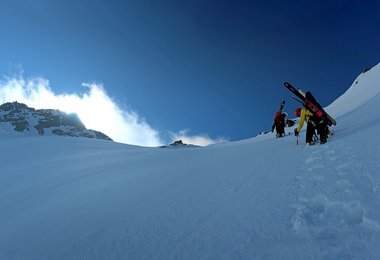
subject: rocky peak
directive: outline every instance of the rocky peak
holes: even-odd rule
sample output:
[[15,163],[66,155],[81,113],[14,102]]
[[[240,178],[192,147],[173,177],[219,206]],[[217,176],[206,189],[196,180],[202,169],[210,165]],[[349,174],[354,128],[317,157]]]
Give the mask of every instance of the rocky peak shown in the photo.
[[7,127],[19,132],[23,132],[31,134],[46,135],[57,135],[77,137],[83,137],[108,140],[112,141],[112,139],[98,131],[87,129],[76,114],[68,114],[58,110],[50,109],[41,109],[37,110],[19,102],[10,102],[0,105],[0,127]]
[[182,140],[178,140],[168,145],[162,146],[160,147],[163,148],[189,148],[200,147],[195,145],[183,143],[183,141]]

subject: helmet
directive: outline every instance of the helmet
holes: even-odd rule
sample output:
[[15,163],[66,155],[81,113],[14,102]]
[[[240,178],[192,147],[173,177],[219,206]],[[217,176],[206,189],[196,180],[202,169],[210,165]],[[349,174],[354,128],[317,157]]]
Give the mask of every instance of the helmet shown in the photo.
[[296,117],[300,117],[301,115],[301,108],[299,107],[295,109],[294,114]]
[[282,115],[284,115],[286,118],[288,116],[287,112],[283,112]]

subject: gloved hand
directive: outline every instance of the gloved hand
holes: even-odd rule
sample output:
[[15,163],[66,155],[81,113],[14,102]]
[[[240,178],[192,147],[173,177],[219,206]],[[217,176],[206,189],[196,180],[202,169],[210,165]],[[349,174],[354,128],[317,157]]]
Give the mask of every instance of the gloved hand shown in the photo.
[[299,135],[299,131],[298,133],[297,128],[295,128],[294,131],[295,136],[298,136]]

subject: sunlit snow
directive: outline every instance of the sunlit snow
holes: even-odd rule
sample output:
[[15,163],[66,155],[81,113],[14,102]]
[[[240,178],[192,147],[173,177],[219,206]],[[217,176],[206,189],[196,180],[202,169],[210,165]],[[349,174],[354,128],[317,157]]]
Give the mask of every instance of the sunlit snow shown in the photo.
[[199,148],[178,149],[146,148],[83,138],[24,136],[0,129],[0,259],[380,259],[380,253],[380,84],[380,64],[369,71],[359,76],[345,93],[327,108],[338,124],[331,129],[335,132],[326,145],[304,146],[305,132],[301,132],[300,142],[297,146],[294,135],[278,139],[271,133],[245,140]]

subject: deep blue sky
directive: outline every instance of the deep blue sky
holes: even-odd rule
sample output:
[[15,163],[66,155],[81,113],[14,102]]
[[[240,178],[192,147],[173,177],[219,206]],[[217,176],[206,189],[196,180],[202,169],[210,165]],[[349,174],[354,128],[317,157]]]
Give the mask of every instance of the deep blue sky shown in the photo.
[[132,1],[100,0],[66,1],[38,0],[31,1],[2,0],[0,4],[0,75],[10,75],[18,66],[22,66],[25,76],[42,76],[50,80],[50,85],[55,92],[83,92],[82,82],[102,82],[108,93],[122,106],[132,107],[154,128],[159,130],[164,135],[169,131],[176,132],[187,127],[191,130],[189,134],[207,133],[212,137],[222,136],[235,140],[251,137],[261,131],[270,130],[276,109],[284,98],[287,102],[286,111],[292,112],[297,104],[289,98],[289,93],[282,85],[285,80],[305,90],[311,90],[323,106],[327,105],[343,93],[361,71],[380,62],[380,1],[335,1],[242,1],[204,0],[180,1],[176,0],[152,1],[140,0]]

